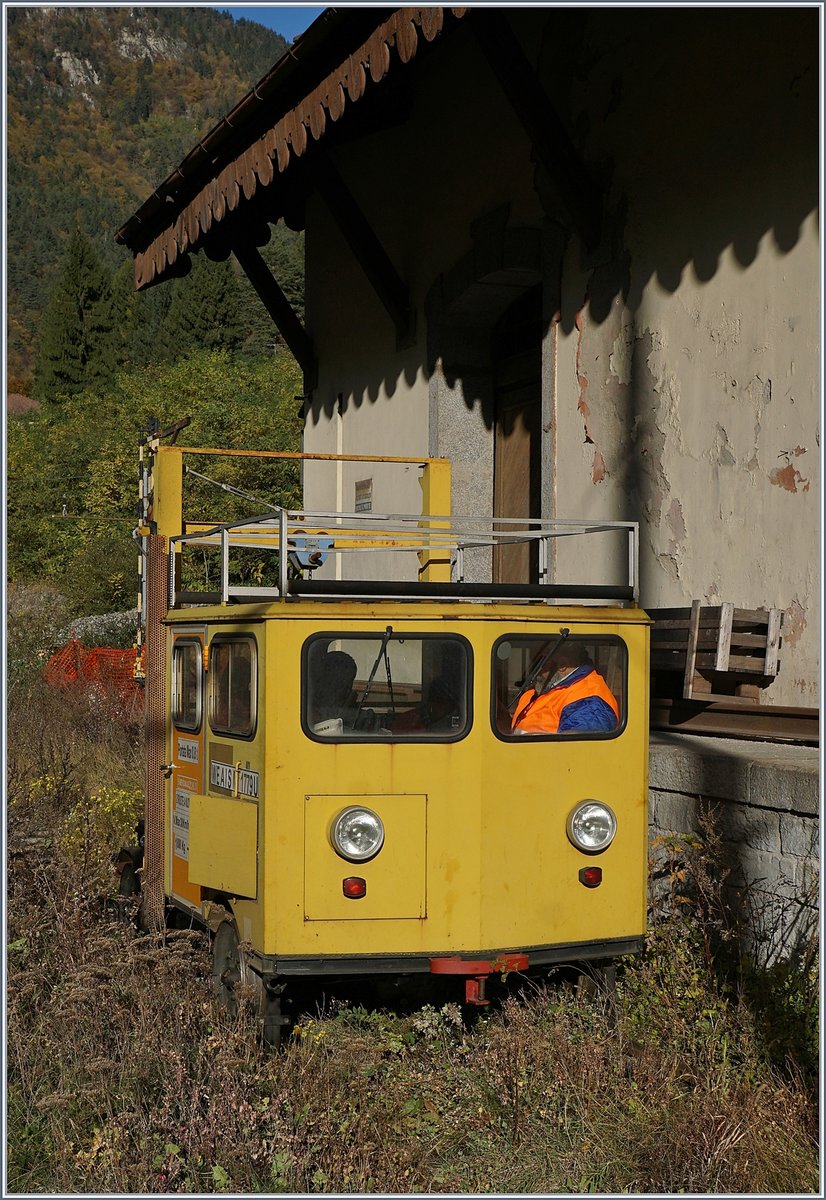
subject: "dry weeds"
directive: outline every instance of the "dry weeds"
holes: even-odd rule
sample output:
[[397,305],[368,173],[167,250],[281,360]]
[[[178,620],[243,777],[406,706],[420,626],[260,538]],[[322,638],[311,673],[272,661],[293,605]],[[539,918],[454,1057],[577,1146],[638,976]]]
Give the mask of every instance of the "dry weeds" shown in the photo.
[[[61,849],[61,831],[74,805],[101,785],[134,786],[141,757],[134,733],[98,720],[89,700],[59,701],[32,683],[23,711],[11,711],[8,903],[8,1186],[23,1193],[301,1192],[610,1193],[815,1192],[818,1188],[816,1084],[785,1047],[785,1063],[774,1062],[753,999],[748,1005],[713,950],[724,942],[711,905],[662,904],[644,957],[623,965],[613,1007],[604,995],[584,997],[568,987],[531,985],[468,1028],[454,1004],[400,1015],[345,1005],[306,1015],[284,1053],[266,1056],[257,1043],[255,1018],[246,1003],[235,1020],[220,1011],[210,992],[207,935],[189,931],[139,936],[79,874],[80,866]],[[680,860],[680,871],[709,872],[699,851]]]

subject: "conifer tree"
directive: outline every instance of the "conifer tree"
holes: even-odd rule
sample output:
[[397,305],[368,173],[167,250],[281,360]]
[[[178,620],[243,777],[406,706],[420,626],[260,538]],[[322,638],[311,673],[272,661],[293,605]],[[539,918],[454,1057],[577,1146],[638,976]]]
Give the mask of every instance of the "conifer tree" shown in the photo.
[[136,351],[140,328],[143,318],[143,295],[135,291],[133,263],[127,258],[114,274],[111,287],[112,345],[112,356],[114,367],[119,368],[134,364],[137,360]]
[[113,324],[110,281],[91,244],[79,229],[75,229],[68,241],[61,271],[43,316],[36,356],[33,393],[37,399],[50,403],[59,403],[85,389],[97,390],[105,384],[115,366],[112,339]]
[[175,282],[169,309],[158,336],[158,356],[168,361],[173,362],[198,350],[223,350],[233,353],[239,348],[242,338],[240,315],[240,290],[231,262],[212,262],[201,253],[192,256],[192,269],[186,277]]

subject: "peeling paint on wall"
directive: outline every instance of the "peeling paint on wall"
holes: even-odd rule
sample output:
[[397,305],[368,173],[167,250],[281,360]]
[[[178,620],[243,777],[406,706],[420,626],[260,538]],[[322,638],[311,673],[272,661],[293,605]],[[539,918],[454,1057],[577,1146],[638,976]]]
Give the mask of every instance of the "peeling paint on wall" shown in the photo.
[[801,473],[790,462],[790,457],[798,457],[806,451],[798,446],[793,450],[781,452],[780,457],[786,459],[785,466],[777,467],[772,470],[769,477],[771,483],[793,493],[800,491],[804,493],[809,492],[810,481],[802,477]]
[[674,556],[669,554],[658,554],[658,560],[664,571],[673,582],[679,581],[679,568],[676,560]]
[[680,559],[683,543],[687,533],[682,506],[678,498],[673,498],[666,516],[666,523],[672,535],[668,543],[667,552],[659,555],[659,560],[672,580],[677,581],[680,577]]
[[593,483],[595,484],[605,481],[606,470],[602,454],[598,449],[595,449],[592,476]]
[[679,500],[675,498],[672,501],[668,514],[668,524],[674,536],[676,543],[681,543],[685,538],[687,532],[683,512],[682,506]]
[[704,598],[706,603],[714,605],[722,603],[722,594],[719,582],[714,580],[708,587],[705,592]]
[[632,380],[632,368],[635,334],[633,322],[627,319],[627,313],[625,313],[620,333],[614,341],[609,358],[609,373],[617,378],[620,386],[629,386]]
[[731,447],[726,430],[718,423],[716,427],[714,445],[714,456],[713,460],[720,466],[731,466],[736,465],[736,460]]
[[790,646],[795,644],[801,637],[807,626],[806,615],[796,596],[785,611],[782,628],[782,642]]
[[732,350],[739,344],[741,335],[741,322],[739,318],[732,319],[726,315],[724,306],[723,311],[718,325],[709,327],[709,333],[715,348],[717,357]]
[[576,360],[576,373],[578,384],[578,399],[577,408],[582,417],[586,444],[594,445],[594,452],[591,476],[593,484],[597,484],[604,481],[607,471],[602,453],[595,445],[590,423],[590,408],[586,399],[589,382],[583,370],[581,359],[582,355],[583,325],[582,310],[578,310],[575,320],[577,331]]
[[583,419],[586,443],[593,444],[593,439],[589,425],[590,409],[586,398],[588,387],[588,380],[582,369],[581,358],[582,354],[583,326],[582,311],[578,310],[575,320],[577,331],[576,362],[576,373],[579,391],[577,408]]

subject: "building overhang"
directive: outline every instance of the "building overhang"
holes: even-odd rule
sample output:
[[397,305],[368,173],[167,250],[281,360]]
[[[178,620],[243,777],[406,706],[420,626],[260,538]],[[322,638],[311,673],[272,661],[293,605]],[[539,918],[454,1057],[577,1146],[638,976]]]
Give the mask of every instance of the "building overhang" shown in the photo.
[[[327,9],[251,91],[210,131],[117,232],[116,239],[134,254],[135,286],[139,290],[188,271],[188,252],[205,249],[210,257],[224,258],[240,244],[262,245],[267,239],[266,223],[283,217],[288,224],[300,225],[294,214],[308,183],[300,168],[310,146],[321,143],[348,109],[362,101],[371,87],[413,59],[421,41],[432,43],[468,11],[464,8]],[[257,204],[267,190],[266,210]],[[404,305],[404,297],[394,297],[394,306]],[[322,173],[329,180],[329,159]]]

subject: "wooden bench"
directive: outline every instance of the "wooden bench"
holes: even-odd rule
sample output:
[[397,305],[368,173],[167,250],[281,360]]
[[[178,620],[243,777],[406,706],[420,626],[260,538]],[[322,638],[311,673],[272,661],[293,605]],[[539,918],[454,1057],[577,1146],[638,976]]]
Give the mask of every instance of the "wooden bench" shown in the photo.
[[740,609],[729,603],[707,606],[695,600],[690,608],[647,609],[654,622],[651,633],[651,667],[655,694],[681,694],[676,690],[682,680],[682,699],[701,701],[734,700],[747,704],[759,703],[761,689],[767,687],[778,674],[783,609]]

